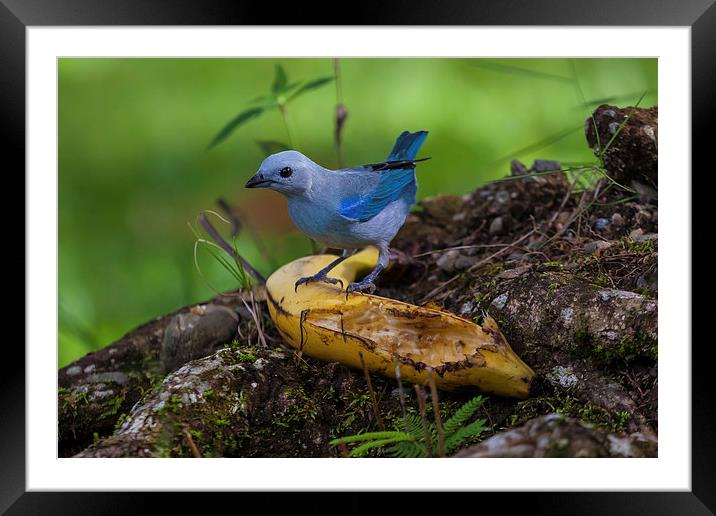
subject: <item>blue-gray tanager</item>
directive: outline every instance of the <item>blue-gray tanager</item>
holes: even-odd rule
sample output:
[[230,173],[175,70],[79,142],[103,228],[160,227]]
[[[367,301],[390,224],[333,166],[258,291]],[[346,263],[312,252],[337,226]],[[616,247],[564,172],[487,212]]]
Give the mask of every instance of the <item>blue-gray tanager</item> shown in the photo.
[[342,255],[312,277],[300,278],[294,288],[311,281],[320,281],[336,284],[341,280],[327,277],[327,273],[350,255],[351,250],[373,245],[379,249],[378,264],[362,281],[349,284],[347,292],[375,290],[374,280],[389,263],[389,245],[404,222],[409,211],[416,199],[417,185],[415,170],[416,163],[415,156],[427,135],[427,131],[412,133],[406,131],[399,136],[386,161],[346,169],[330,170],[317,164],[299,152],[290,150],[274,154],[265,159],[257,172],[246,184],[246,188],[269,188],[287,196],[289,214],[296,225],[312,239],[343,251]]

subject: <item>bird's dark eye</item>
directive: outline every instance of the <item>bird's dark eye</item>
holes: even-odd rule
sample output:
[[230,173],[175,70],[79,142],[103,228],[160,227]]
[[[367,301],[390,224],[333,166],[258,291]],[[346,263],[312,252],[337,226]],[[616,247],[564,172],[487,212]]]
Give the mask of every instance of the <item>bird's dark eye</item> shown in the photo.
[[284,167],[279,172],[281,177],[286,178],[290,177],[292,175],[293,171],[290,167]]

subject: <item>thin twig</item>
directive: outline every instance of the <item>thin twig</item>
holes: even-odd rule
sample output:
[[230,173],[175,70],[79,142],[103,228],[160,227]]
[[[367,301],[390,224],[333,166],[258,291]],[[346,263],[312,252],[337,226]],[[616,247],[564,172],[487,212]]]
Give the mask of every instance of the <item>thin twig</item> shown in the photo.
[[333,60],[336,91],[335,125],[335,134],[334,134],[339,168],[343,168],[342,132],[348,114],[343,102],[342,84],[339,58],[334,58]]
[[406,433],[408,432],[408,424],[403,387],[400,370],[400,366],[396,358],[393,358],[393,365],[395,370],[395,374],[398,384],[400,405]]
[[425,393],[423,387],[417,384],[414,386],[417,396],[422,423],[424,434],[425,445],[429,456],[434,457],[426,413]]
[[261,283],[265,283],[266,281],[264,277],[256,270],[240,255],[234,250],[232,246],[228,244],[209,221],[205,214],[206,213],[201,213],[198,218],[198,222],[207,232],[216,243],[228,254],[234,259],[240,262],[243,268],[256,280]]
[[259,341],[263,347],[267,347],[266,341],[264,337],[264,333],[262,327],[261,319],[258,315],[256,307],[255,299],[253,297],[253,292],[251,292],[251,308],[249,305],[243,298],[240,298],[243,304],[247,310],[250,314],[256,326]]
[[218,198],[216,202],[225,214],[229,220],[231,225],[230,233],[233,238],[238,235],[241,229],[242,225],[238,215],[230,204],[226,200],[222,198]]
[[511,247],[515,244],[481,244],[477,245],[470,245],[456,246],[440,249],[425,252],[412,256],[413,259],[419,258],[427,256],[434,254],[438,254],[447,252],[451,251],[477,249],[484,248],[507,247]]
[[440,457],[446,457],[445,444],[445,437],[441,417],[439,406],[438,395],[434,373],[431,369],[429,372],[429,379],[433,412],[437,430],[438,438],[438,451]]
[[374,415],[375,415],[378,425],[381,431],[385,431],[385,426],[380,413],[377,401],[368,370],[364,360],[362,352],[358,352],[365,379],[370,393]]
[[[531,236],[535,231],[533,229],[515,241],[496,252],[490,255],[484,259],[477,262],[467,269],[467,272],[471,272],[505,252],[507,250],[514,247],[522,241]],[[444,288],[458,279],[460,276],[459,274],[454,276],[450,279],[442,283],[422,298],[421,302],[425,302],[429,300]]]
[[202,454],[201,454],[192,437],[190,432],[188,430],[184,430],[184,434],[186,441],[187,441],[192,453],[195,458],[202,458]]
[[573,191],[576,184],[581,176],[582,172],[576,174],[574,179],[569,186],[567,191],[559,207],[550,219],[547,226],[551,226],[555,221],[566,205]]

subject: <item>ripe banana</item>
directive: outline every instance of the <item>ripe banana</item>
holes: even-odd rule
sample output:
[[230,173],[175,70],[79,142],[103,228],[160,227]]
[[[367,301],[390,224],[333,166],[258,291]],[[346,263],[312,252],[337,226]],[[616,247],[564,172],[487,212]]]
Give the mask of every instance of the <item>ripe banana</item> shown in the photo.
[[[317,255],[298,259],[280,268],[269,277],[266,284],[269,312],[280,333],[288,343],[307,355],[326,361],[336,361],[360,369],[364,360],[367,370],[395,378],[397,372],[402,379],[415,383],[428,384],[430,371],[434,371],[436,384],[441,388],[448,390],[470,385],[486,392],[521,398],[527,397],[534,372],[514,353],[492,318],[486,316],[482,326],[435,308],[416,306],[387,298],[359,293],[348,295],[336,285],[320,282],[303,283],[295,292],[294,285],[299,278],[313,275],[337,257],[332,255]],[[329,275],[342,280],[345,286],[373,268],[377,260],[377,251],[369,247],[347,259],[335,268]]]

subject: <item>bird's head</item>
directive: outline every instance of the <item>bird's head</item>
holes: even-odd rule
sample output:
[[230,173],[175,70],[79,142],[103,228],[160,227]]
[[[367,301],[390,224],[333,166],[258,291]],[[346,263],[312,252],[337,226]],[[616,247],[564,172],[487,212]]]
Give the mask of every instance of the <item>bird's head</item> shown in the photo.
[[268,188],[279,192],[287,196],[301,195],[310,190],[312,183],[312,175],[323,168],[297,151],[288,150],[274,154],[266,158],[261,165],[258,171],[246,184],[245,188]]

